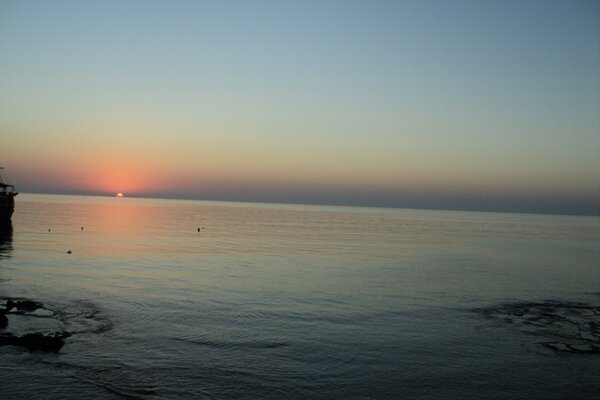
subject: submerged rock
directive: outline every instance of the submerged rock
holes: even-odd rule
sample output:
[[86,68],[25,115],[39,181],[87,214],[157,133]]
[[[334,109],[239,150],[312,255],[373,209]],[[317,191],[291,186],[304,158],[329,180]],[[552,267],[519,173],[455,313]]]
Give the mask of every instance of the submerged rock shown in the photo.
[[71,303],[70,307],[62,307],[57,310],[47,308],[40,302],[24,298],[6,297],[0,297],[0,346],[16,346],[28,349],[30,351],[57,352],[65,345],[65,339],[74,334],[87,333],[93,334],[102,333],[112,329],[112,323],[101,315],[100,311],[93,303],[79,302]]
[[10,333],[0,335],[0,346],[9,345],[24,347],[31,351],[58,352],[64,345],[64,339],[72,335],[68,332],[59,332],[47,335],[37,332],[35,333],[31,333],[20,336],[16,336]]
[[524,302],[508,303],[477,310],[489,318],[500,320],[523,332],[540,338],[539,344],[558,353],[583,354],[600,354],[600,306],[586,303],[562,301],[544,301],[542,302]]
[[[11,345],[23,347],[33,351],[57,352],[64,346],[64,339],[72,335],[68,332],[58,332],[50,334],[40,332],[28,333],[21,335],[16,334],[10,331],[6,331],[0,335],[0,346]],[[38,310],[45,310],[42,303],[27,299],[6,298],[5,308],[0,308],[0,329],[6,329],[8,326],[8,319],[7,314],[12,314],[21,318],[35,318],[37,321],[40,316],[35,312]]]

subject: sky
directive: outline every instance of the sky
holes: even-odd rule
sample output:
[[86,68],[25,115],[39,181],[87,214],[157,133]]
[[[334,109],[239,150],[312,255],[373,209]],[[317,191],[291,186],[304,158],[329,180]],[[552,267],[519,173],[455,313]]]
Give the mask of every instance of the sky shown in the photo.
[[600,215],[600,2],[591,0],[459,1],[311,1],[0,1],[0,165],[19,191],[28,192],[141,196],[230,200]]

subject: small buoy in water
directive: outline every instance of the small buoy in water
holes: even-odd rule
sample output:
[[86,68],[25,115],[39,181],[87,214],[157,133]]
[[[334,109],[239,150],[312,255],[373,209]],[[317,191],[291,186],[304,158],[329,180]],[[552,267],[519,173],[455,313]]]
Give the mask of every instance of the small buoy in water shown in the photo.
[[48,229],[48,233],[49,232],[52,230]]
[[200,228],[198,226],[197,231],[200,232]]
[[84,229],[82,225],[81,230],[83,230]]
[[71,254],[72,253],[70,249],[69,251],[68,249],[67,254]]

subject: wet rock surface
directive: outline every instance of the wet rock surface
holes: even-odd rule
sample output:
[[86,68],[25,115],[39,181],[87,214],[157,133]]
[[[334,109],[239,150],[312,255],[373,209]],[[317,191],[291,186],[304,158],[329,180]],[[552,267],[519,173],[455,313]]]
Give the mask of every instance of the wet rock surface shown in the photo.
[[600,305],[586,303],[548,300],[540,302],[524,302],[506,303],[491,307],[476,310],[488,318],[500,320],[523,332],[540,338],[539,344],[558,353],[577,354],[600,354]]

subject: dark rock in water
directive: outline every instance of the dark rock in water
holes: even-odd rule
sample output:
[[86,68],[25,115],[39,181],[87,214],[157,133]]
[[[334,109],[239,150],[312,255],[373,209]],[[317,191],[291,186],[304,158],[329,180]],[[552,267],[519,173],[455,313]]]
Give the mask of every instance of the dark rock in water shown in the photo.
[[9,312],[12,308],[16,307],[16,303],[11,299],[8,299],[6,303],[6,308]]
[[43,306],[41,303],[30,300],[21,300],[23,301],[18,301],[16,302],[16,306],[17,310],[22,311],[27,311],[29,312],[34,311],[39,308],[42,308]]
[[19,311],[31,312],[37,310],[35,309],[43,308],[42,304],[38,302],[30,300],[20,300],[14,301],[10,298],[6,303],[6,310],[9,311],[15,308]]
[[11,333],[0,335],[0,346],[9,345],[24,347],[31,351],[58,352],[64,345],[64,339],[72,335],[68,332],[59,332],[52,334],[45,335],[41,333],[37,332],[23,335],[24,336],[16,336]]
[[6,302],[6,310],[4,311],[9,311],[15,308],[19,311],[31,312],[36,310],[39,308],[44,308],[43,304],[36,301],[30,300],[19,300],[15,301],[9,298]]
[[21,341],[28,349],[33,350],[49,351],[56,352],[60,350],[64,345],[64,340],[72,335],[68,332],[58,332],[53,335],[46,335],[39,333],[34,333],[28,334],[21,336]]
[[8,325],[8,319],[4,312],[4,310],[0,310],[0,329],[3,329],[7,327]]

